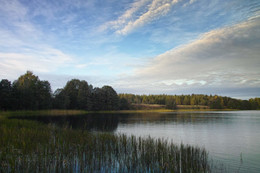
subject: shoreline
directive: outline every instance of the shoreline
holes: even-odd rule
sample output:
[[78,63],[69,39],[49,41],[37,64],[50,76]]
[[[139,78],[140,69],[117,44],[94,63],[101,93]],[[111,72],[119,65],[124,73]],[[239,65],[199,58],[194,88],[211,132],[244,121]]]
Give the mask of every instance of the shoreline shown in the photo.
[[[227,109],[179,109],[175,110],[167,109],[161,109],[141,110],[124,110],[104,111],[95,111],[75,110],[62,110],[53,109],[49,110],[27,110],[7,111],[0,111],[0,117],[7,116],[14,116],[25,115],[32,116],[37,114],[38,115],[52,115],[59,116],[74,115],[93,114],[120,114],[137,113],[135,114],[142,113],[165,113],[176,112],[174,113],[181,112],[204,112],[223,111],[251,111],[249,110]],[[258,111],[256,110],[251,110],[254,111]]]

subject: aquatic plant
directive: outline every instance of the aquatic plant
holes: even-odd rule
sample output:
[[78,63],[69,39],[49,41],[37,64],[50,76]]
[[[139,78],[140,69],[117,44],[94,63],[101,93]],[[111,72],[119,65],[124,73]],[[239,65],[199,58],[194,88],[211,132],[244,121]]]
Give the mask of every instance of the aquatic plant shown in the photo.
[[37,122],[25,120],[7,119],[0,119],[0,172],[210,172],[210,166],[207,152],[203,149],[187,145],[177,145],[162,139],[153,139],[150,137],[145,138],[132,136],[127,136],[123,134],[96,133],[92,133],[82,130],[76,130],[68,128],[59,128],[52,124],[46,125]]

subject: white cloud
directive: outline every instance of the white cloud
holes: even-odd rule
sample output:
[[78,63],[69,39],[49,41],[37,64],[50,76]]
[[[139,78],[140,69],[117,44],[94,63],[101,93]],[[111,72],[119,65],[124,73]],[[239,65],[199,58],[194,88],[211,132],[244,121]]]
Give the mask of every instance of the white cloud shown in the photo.
[[19,1],[15,0],[4,0],[0,2],[0,68],[0,78],[6,78],[10,80],[16,79],[19,75],[23,74],[27,70],[31,70],[35,72],[43,73],[52,72],[64,66],[69,66],[75,62],[73,57],[54,47],[50,44],[46,42],[46,38],[49,37],[48,35],[43,33],[31,20],[29,14],[29,6],[23,5]]
[[8,17],[9,19],[16,20],[24,20],[24,19],[27,14],[27,10],[19,1],[15,0],[1,0],[0,3],[0,9],[2,17]]
[[260,18],[258,17],[233,26],[215,30],[213,30],[200,36],[200,38],[190,43],[168,51],[152,59],[145,67],[136,69],[134,75],[123,78],[117,83],[115,83],[116,87],[121,88],[146,88],[147,92],[152,91],[150,92],[159,91],[163,92],[180,88],[180,87],[190,89],[193,87],[199,88],[200,87],[223,88],[240,87],[260,87],[260,28]]
[[[116,31],[114,32],[121,35],[125,35],[131,32],[137,28],[142,26],[152,21],[165,15],[171,10],[172,6],[179,2],[181,0],[151,0],[153,1],[145,0],[140,0],[142,1],[137,1],[133,3],[130,9],[129,9],[115,21],[111,21],[107,23],[101,27],[102,29],[103,30],[111,28]],[[140,12],[138,11],[143,10]]]
[[83,69],[89,67],[104,66],[108,66],[113,64],[109,59],[111,58],[100,58],[96,57],[94,58],[90,58],[92,59],[91,61],[87,63],[79,64],[75,65],[75,67],[79,69]]
[[43,46],[39,49],[34,47],[34,50],[31,50],[27,52],[17,53],[0,53],[0,65],[1,73],[0,78],[7,78],[12,80],[16,78],[18,77],[16,76],[23,74],[26,70],[31,70],[35,72],[48,73],[53,71],[60,67],[65,66],[69,66],[72,62],[73,64],[73,59],[68,55],[67,55],[59,50],[48,47],[43,47]]
[[17,32],[22,31],[20,32],[26,33],[35,32],[35,29],[33,25],[29,22],[28,17],[28,9],[22,4],[19,1],[15,0],[2,0],[4,1],[0,1],[0,20],[1,18],[0,25],[2,27],[7,27],[7,29],[13,28],[12,29],[12,30],[16,29]]
[[190,1],[184,4],[184,8],[185,7],[192,4],[198,0],[190,0]]

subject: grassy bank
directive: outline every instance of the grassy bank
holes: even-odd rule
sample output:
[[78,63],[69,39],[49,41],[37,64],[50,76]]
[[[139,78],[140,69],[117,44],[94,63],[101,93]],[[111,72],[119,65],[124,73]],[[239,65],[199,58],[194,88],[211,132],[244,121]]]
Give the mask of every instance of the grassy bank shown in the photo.
[[80,110],[22,110],[18,111],[1,111],[0,113],[0,117],[3,116],[7,117],[10,116],[24,116],[29,115],[27,116],[36,115],[53,115],[57,116],[74,115],[80,115],[88,113],[88,111]]
[[[160,113],[167,112],[194,112],[201,111],[199,112],[214,111],[238,111],[235,109],[178,109],[174,110],[168,109],[156,109],[152,110],[129,110],[115,111],[111,111],[114,113],[118,112],[119,113],[147,113],[151,112],[152,114],[152,112],[156,113],[156,112]],[[105,113],[104,111],[103,113]],[[107,113],[109,113],[108,111]]]
[[[155,110],[166,109],[166,105],[154,104],[131,104],[131,109],[136,110]],[[210,107],[209,106],[199,105],[176,105],[176,109],[179,110],[186,109],[184,110],[189,109],[202,109],[200,110],[206,109],[210,109]]]
[[37,110],[32,111],[28,110],[20,111],[0,111],[0,119],[4,117],[15,116],[30,116],[39,115],[43,116],[46,115],[50,116],[52,115],[57,116],[76,115],[82,115],[91,113],[95,113],[106,114],[106,113],[111,114],[111,113],[115,114],[134,113],[154,113],[173,112],[193,112],[202,111],[200,112],[209,111],[238,111],[235,109],[178,109],[174,110],[170,109],[150,109],[148,110],[127,110],[107,111],[94,111],[74,110]]
[[52,125],[46,125],[32,121],[1,118],[0,123],[0,172],[91,172],[178,172],[182,169],[182,172],[210,172],[210,167],[207,152],[203,149],[186,145],[179,146],[160,139],[129,137],[123,135],[117,135],[102,133],[90,133],[86,131],[78,130],[74,130],[67,128],[58,128]]

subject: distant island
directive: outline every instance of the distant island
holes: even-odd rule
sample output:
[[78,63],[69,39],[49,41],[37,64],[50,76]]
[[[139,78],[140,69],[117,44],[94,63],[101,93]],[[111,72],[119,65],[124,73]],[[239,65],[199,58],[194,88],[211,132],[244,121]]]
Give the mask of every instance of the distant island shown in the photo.
[[73,79],[67,82],[64,88],[58,89],[53,93],[49,82],[40,80],[39,78],[30,71],[28,71],[13,82],[3,78],[0,83],[0,110],[32,110],[55,109],[85,110],[90,111],[130,110],[139,110],[162,109],[226,109],[249,110],[253,110],[260,109],[260,98],[252,98],[248,100],[243,100],[214,95],[193,94],[191,95],[145,95],[123,94],[117,94],[115,90],[110,86],[103,86],[102,88],[94,87],[86,81],[84,80]]

